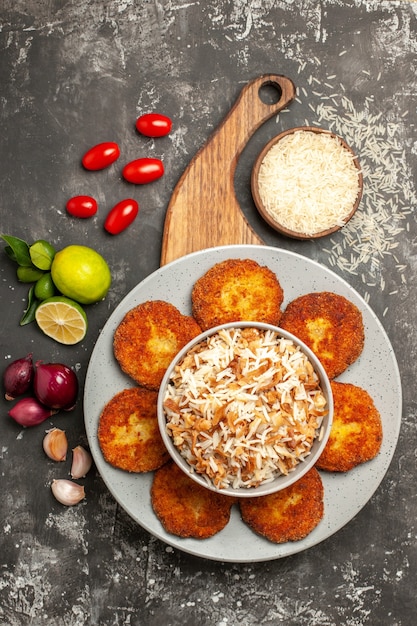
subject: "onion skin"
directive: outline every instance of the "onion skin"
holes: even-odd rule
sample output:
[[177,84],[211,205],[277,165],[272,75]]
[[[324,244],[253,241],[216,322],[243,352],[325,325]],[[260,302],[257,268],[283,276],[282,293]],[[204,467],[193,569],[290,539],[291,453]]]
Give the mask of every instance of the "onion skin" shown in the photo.
[[51,363],[45,364],[38,360],[35,365],[35,372],[33,384],[34,393],[37,399],[46,406],[55,409],[63,409],[68,411],[73,409],[75,405],[78,393],[78,380],[75,372],[65,365],[60,363]]
[[30,388],[33,379],[34,369],[32,359],[32,352],[25,357],[18,359],[8,365],[3,375],[3,380],[5,391],[5,396],[6,400],[10,401],[23,394]]
[[39,402],[35,398],[27,397],[18,401],[8,413],[16,422],[22,426],[27,427],[35,426],[41,423],[56,413],[57,411],[50,408],[46,407]]

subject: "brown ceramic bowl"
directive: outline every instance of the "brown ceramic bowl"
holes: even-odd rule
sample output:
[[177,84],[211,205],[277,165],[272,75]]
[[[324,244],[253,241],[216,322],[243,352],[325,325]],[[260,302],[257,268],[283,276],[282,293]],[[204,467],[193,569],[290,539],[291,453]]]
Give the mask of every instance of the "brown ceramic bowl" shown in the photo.
[[[252,170],[251,181],[251,188],[254,201],[259,213],[268,224],[279,233],[292,238],[304,240],[320,238],[332,234],[341,228],[352,218],[358,207],[362,196],[363,188],[363,177],[357,157],[353,151],[345,141],[333,133],[329,131],[315,127],[310,127],[306,126],[293,128],[283,132],[276,136],[268,142],[259,155]],[[299,131],[307,131],[327,134],[338,140],[341,145],[353,156],[353,162],[358,170],[358,180],[359,190],[355,200],[350,211],[344,220],[343,225],[338,224],[316,233],[312,234],[308,234],[298,231],[290,229],[279,223],[271,213],[266,210],[261,195],[258,182],[261,165],[266,155],[272,147],[285,137]]]

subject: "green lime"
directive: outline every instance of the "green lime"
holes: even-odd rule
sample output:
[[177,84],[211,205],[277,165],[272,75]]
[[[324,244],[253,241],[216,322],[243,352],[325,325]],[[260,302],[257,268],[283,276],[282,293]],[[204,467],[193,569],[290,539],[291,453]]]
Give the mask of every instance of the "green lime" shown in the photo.
[[43,276],[44,272],[36,267],[19,266],[16,271],[18,280],[24,283],[32,283],[37,281]]
[[29,253],[33,264],[38,268],[46,271],[50,270],[52,262],[56,253],[55,249],[51,244],[44,240],[38,240],[29,247]]
[[34,290],[34,294],[37,299],[42,301],[52,297],[56,294],[55,286],[52,280],[51,272],[46,273],[36,282]]
[[72,345],[78,343],[85,337],[88,325],[86,313],[79,303],[62,296],[56,296],[44,300],[37,308],[35,314],[35,318],[40,329],[48,336],[60,343],[67,345]]
[[111,274],[108,264],[102,256],[91,248],[80,245],[70,245],[56,253],[51,267],[52,279],[57,289],[67,297],[83,304],[91,304],[102,300],[108,292],[111,282]]

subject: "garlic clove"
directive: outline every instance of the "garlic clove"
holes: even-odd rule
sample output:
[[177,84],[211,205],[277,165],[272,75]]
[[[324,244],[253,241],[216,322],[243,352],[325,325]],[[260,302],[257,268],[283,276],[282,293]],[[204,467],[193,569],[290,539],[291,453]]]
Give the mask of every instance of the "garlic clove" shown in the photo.
[[90,469],[93,461],[90,453],[84,448],[79,444],[77,447],[72,450],[73,456],[71,471],[71,477],[76,479],[84,477]]
[[51,489],[54,496],[60,503],[67,506],[71,506],[79,503],[85,496],[84,486],[78,484],[66,479],[54,479],[51,485]]
[[64,431],[58,428],[53,428],[47,432],[43,440],[43,448],[45,452],[49,458],[55,461],[65,461],[67,453],[68,447],[68,443],[66,435]]

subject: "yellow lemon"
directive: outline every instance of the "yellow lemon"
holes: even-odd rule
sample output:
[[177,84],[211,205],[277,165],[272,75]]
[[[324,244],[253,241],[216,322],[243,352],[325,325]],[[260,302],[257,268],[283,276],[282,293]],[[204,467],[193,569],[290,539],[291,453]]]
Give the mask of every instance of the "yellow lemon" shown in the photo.
[[76,302],[68,298],[61,296],[54,296],[43,301],[37,308],[35,314],[35,318],[40,329],[48,336],[60,343],[67,345],[72,345],[78,343],[85,337],[87,330],[87,317],[85,312],[81,306]]
[[108,264],[100,254],[91,248],[80,245],[70,245],[56,253],[52,263],[51,270],[52,279],[57,289],[65,296],[83,304],[91,304],[102,300],[107,293],[111,283],[111,274]]

